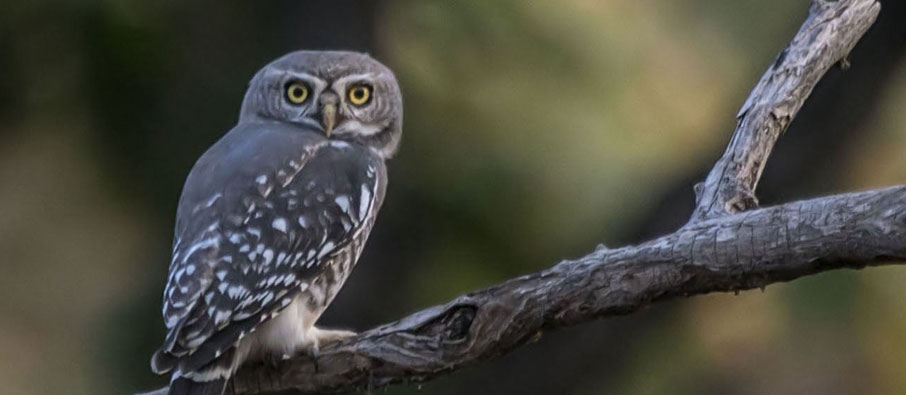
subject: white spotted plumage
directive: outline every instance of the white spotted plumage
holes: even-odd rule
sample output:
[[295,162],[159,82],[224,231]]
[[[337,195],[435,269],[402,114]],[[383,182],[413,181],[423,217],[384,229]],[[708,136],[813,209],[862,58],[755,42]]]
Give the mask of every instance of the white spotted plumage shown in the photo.
[[[384,185],[363,170],[355,180],[343,180],[339,183],[318,180],[306,196],[316,196],[302,205],[273,204],[279,199],[291,199],[289,194],[278,193],[283,186],[277,185],[265,200],[249,200],[243,206],[246,216],[238,227],[229,221],[214,221],[218,226],[207,225],[201,233],[203,238],[176,249],[164,311],[173,339],[167,339],[170,346],[167,352],[178,358],[194,358],[196,349],[203,349],[210,339],[231,326],[254,318],[263,328],[248,328],[248,333],[211,349],[208,358],[215,359],[231,350],[235,359],[266,352],[271,345],[283,351],[305,347],[317,342],[310,336],[319,332],[299,327],[301,321],[276,319],[283,310],[313,315],[304,321],[311,326],[339,289],[358,256],[374,220],[370,213],[377,197]],[[305,174],[306,165],[315,160],[331,160],[338,150],[356,152],[353,147],[320,144],[300,156],[301,166],[297,172],[305,188],[310,185],[309,177],[321,178],[321,174]],[[254,185],[254,193],[269,189],[273,177],[257,176]],[[191,317],[194,303],[204,304],[203,316]],[[291,329],[309,334],[285,338],[281,336]],[[200,278],[200,265],[214,269]],[[194,296],[209,287],[213,289],[191,302]],[[328,281],[311,281],[324,272]],[[216,207],[212,206],[195,213],[202,215]],[[191,330],[181,330],[180,325],[194,326]],[[206,278],[206,283],[187,281]],[[296,183],[291,182],[284,188],[293,188]],[[249,284],[251,277],[259,280]],[[206,326],[198,324],[210,320]],[[273,324],[263,324],[275,319]]]
[[284,233],[286,233],[287,229],[287,222],[285,218],[279,217],[275,219],[274,219],[272,223],[272,226],[274,229]]
[[[302,52],[289,55],[265,68],[252,81],[237,125],[201,157],[188,176],[179,204],[172,256],[162,309],[168,333],[163,346],[155,355],[151,364],[157,373],[172,372],[171,394],[218,393],[231,373],[248,357],[266,354],[286,355],[346,334],[314,327],[319,316],[332,301],[356,263],[372,227],[386,187],[385,160],[395,152],[401,131],[400,91],[388,69],[364,55],[339,52]],[[341,118],[329,139],[321,123],[319,95],[341,94],[351,76],[359,76],[376,90],[370,103],[354,111],[344,106],[335,111]],[[302,80],[311,90],[309,103],[288,105],[279,91],[293,78]],[[318,62],[363,62],[365,69],[337,67],[318,69]]]

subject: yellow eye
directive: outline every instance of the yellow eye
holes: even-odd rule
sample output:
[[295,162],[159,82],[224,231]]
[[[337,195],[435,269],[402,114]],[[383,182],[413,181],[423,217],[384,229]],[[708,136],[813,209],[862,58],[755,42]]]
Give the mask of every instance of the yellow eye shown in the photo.
[[292,82],[287,84],[286,91],[286,98],[290,103],[295,104],[300,104],[304,102],[308,96],[308,89],[306,85],[300,82]]
[[360,106],[366,104],[370,100],[371,96],[371,87],[366,85],[358,84],[360,85],[355,85],[348,90],[348,94],[349,100],[353,105]]

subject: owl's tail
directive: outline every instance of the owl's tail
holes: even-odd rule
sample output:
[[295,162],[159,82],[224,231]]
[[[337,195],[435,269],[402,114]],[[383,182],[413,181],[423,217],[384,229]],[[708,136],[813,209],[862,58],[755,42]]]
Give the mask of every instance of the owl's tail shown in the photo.
[[193,371],[183,372],[178,369],[173,372],[168,394],[171,395],[222,395],[225,391],[228,381],[232,374],[235,367],[234,354],[233,349],[231,351],[217,358],[213,361],[206,365]]

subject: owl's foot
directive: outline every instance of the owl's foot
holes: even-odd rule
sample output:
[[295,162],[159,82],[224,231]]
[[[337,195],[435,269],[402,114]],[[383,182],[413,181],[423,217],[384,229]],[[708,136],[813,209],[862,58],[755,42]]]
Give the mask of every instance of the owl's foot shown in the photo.
[[322,344],[334,342],[346,339],[357,335],[357,333],[352,331],[344,330],[323,329],[315,327],[311,329],[313,332],[312,334],[315,339],[315,344]]
[[312,340],[312,344],[309,350],[310,355],[315,358],[318,356],[321,345],[346,339],[357,335],[357,333],[352,331],[342,330],[323,329],[316,327],[312,327],[309,331],[309,335]]
[[319,368],[317,360],[319,355],[321,345],[346,339],[357,335],[357,333],[352,331],[323,329],[315,327],[311,327],[308,331],[309,336],[312,341],[310,348],[308,349],[308,353],[313,362],[316,374],[319,370]]
[[267,354],[262,357],[262,362],[268,367],[274,370],[280,367],[283,362],[290,357],[286,354]]

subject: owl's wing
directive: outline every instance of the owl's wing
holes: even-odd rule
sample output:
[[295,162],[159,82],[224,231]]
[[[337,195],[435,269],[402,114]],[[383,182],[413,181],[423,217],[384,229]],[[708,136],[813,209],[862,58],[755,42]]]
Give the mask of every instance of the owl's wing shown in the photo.
[[[205,162],[204,155],[191,174],[184,190],[177,216],[177,234],[168,282],[165,290],[163,314],[169,331],[164,346],[152,360],[154,370],[162,374],[178,365],[183,372],[196,370],[228,351],[244,336],[288,305],[296,294],[322,271],[321,262],[350,242],[376,213],[383,196],[383,162],[367,148],[340,142],[322,140],[306,143],[301,149],[279,159],[284,144],[299,143],[272,136],[270,141],[253,149],[266,156],[245,156],[231,151],[234,160],[244,160],[241,172],[216,158],[214,165]],[[205,188],[207,193],[197,193],[190,184],[197,178],[200,185],[211,185],[211,177],[224,179],[222,186]],[[208,152],[219,150],[226,137]],[[233,173],[224,178],[222,172]],[[249,139],[262,138],[253,134]]]

